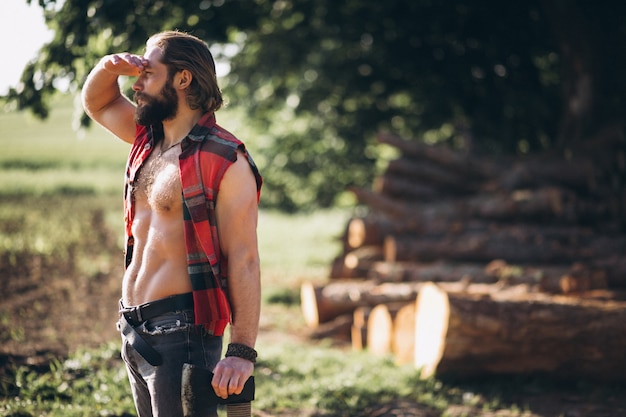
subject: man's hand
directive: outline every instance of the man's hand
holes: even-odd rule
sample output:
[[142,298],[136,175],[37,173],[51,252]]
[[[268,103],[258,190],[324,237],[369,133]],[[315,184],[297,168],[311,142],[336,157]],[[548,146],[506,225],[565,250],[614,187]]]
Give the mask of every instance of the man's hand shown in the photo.
[[139,76],[148,66],[148,62],[144,57],[127,53],[115,54],[107,56],[103,61],[103,68],[111,74],[129,76]]
[[252,375],[254,368],[254,364],[248,360],[233,356],[229,356],[221,360],[215,367],[212,382],[213,389],[218,396],[225,399],[232,394],[239,394],[241,393],[248,378]]

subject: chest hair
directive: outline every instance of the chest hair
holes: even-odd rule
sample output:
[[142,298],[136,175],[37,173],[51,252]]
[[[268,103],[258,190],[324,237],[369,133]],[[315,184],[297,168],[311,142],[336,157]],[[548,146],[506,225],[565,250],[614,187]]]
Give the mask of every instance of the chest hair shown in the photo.
[[138,175],[135,191],[135,198],[137,203],[146,202],[154,212],[169,212],[175,210],[180,210],[182,202],[181,192],[182,194],[179,172],[179,161],[178,157],[181,151],[178,146],[161,153],[156,149],[146,161]]

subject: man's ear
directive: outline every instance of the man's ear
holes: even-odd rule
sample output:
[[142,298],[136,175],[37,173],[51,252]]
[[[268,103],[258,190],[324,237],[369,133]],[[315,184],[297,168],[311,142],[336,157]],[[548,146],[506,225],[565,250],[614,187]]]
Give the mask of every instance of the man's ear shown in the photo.
[[190,86],[193,77],[190,71],[185,69],[183,69],[177,73],[175,78],[174,87],[178,89],[185,89]]

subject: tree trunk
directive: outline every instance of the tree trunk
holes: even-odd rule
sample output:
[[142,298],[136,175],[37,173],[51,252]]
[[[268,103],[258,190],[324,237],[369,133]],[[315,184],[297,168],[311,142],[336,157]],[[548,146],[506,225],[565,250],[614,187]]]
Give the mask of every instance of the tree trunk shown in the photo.
[[435,284],[429,283],[422,287],[416,303],[416,315],[414,364],[424,379],[433,375],[466,377],[494,374],[524,374],[547,373],[556,378],[580,377],[608,381],[626,381],[626,349],[626,302],[618,301],[594,300],[534,293],[494,293],[487,295],[447,292]]
[[591,128],[597,128],[598,120],[594,120],[596,115],[598,83],[603,81],[597,77],[603,57],[598,55],[601,46],[596,41],[596,35],[592,30],[588,20],[583,14],[580,8],[567,2],[556,0],[546,0],[542,4],[550,21],[556,39],[560,47],[563,73],[562,78],[562,91],[564,107],[559,132],[559,143],[562,147],[576,145],[589,135]]

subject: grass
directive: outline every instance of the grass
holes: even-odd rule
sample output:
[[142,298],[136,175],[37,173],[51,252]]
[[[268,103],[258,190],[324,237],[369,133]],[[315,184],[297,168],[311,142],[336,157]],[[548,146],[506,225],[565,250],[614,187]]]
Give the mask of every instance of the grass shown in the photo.
[[0,114],[0,140],[3,146],[3,151],[0,155],[0,170],[2,178],[0,185],[0,196],[15,195],[96,194],[121,193],[120,189],[128,146],[112,137],[109,133],[100,128],[96,128],[81,132],[73,131],[71,121],[74,110],[71,98],[67,96],[62,96],[55,99],[50,117],[47,121],[43,122],[26,113],[6,112]]

